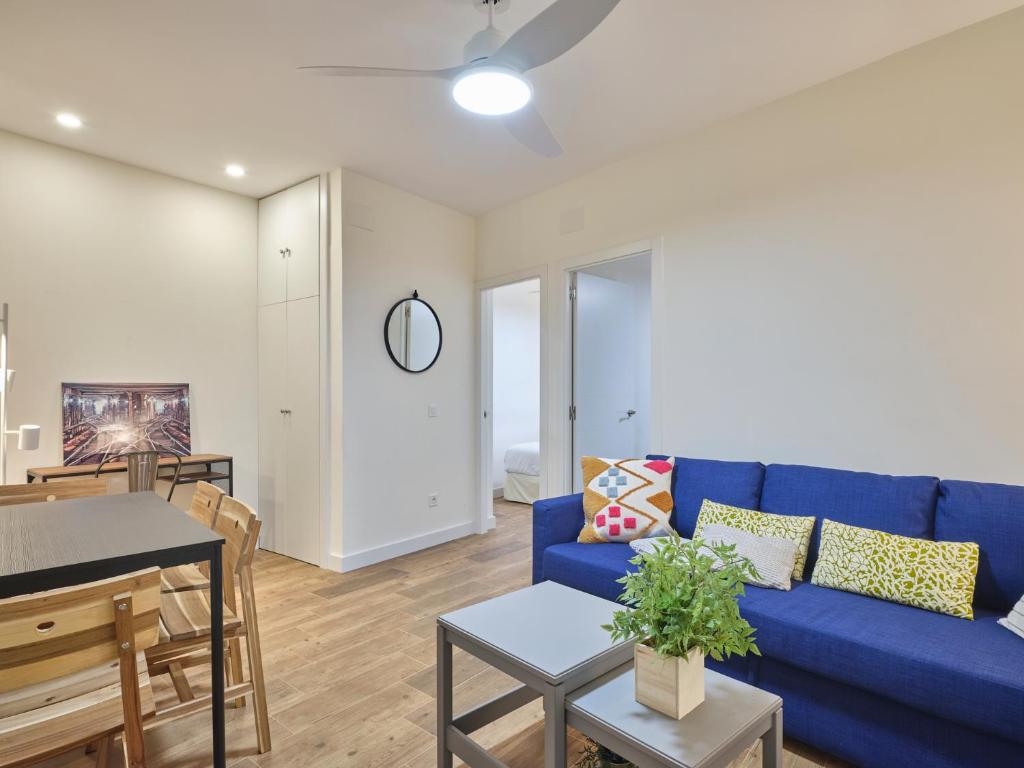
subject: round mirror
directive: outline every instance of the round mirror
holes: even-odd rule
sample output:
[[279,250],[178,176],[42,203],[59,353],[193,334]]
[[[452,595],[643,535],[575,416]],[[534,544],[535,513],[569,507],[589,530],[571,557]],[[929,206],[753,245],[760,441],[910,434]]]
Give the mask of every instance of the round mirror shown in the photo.
[[413,298],[398,301],[390,310],[385,321],[384,334],[387,351],[394,363],[405,371],[416,373],[425,371],[434,365],[440,354],[442,343],[442,331],[439,319],[433,308],[414,293]]

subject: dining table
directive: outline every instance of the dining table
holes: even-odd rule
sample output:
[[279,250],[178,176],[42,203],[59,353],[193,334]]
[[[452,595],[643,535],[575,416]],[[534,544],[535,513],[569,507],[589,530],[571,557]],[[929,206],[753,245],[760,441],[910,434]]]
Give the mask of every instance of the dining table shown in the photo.
[[154,493],[142,492],[5,506],[0,507],[0,599],[107,579],[152,567],[163,568],[208,561],[211,593],[212,765],[217,768],[225,767],[224,652],[222,587],[222,547],[224,539]]

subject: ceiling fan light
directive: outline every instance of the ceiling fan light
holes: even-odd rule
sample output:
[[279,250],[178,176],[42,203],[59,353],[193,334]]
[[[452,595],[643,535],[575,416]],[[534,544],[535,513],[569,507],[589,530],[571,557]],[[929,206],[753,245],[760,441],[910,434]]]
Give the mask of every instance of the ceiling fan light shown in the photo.
[[532,97],[532,88],[527,80],[514,70],[503,67],[484,67],[473,68],[459,75],[454,81],[452,87],[452,97],[460,107],[476,114],[495,116],[513,113],[527,105]]

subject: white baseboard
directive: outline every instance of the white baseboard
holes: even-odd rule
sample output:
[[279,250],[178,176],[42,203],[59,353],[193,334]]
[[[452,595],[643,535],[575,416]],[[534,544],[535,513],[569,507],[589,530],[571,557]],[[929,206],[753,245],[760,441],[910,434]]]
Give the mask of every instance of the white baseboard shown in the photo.
[[480,533],[485,533],[496,528],[496,519],[492,514],[484,519],[483,525],[483,529]]
[[504,487],[497,487],[493,489],[493,498],[502,498],[504,494]]
[[341,555],[333,552],[331,556],[332,569],[348,572],[375,564],[477,533],[477,526],[475,520],[454,526],[429,532],[424,534],[353,553]]

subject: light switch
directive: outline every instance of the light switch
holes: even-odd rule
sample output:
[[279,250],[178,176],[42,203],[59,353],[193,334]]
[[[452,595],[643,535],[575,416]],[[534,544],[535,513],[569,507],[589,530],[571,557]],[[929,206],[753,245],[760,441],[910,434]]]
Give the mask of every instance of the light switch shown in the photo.
[[429,418],[437,418],[439,415],[439,407],[435,404],[428,404],[427,414]]

